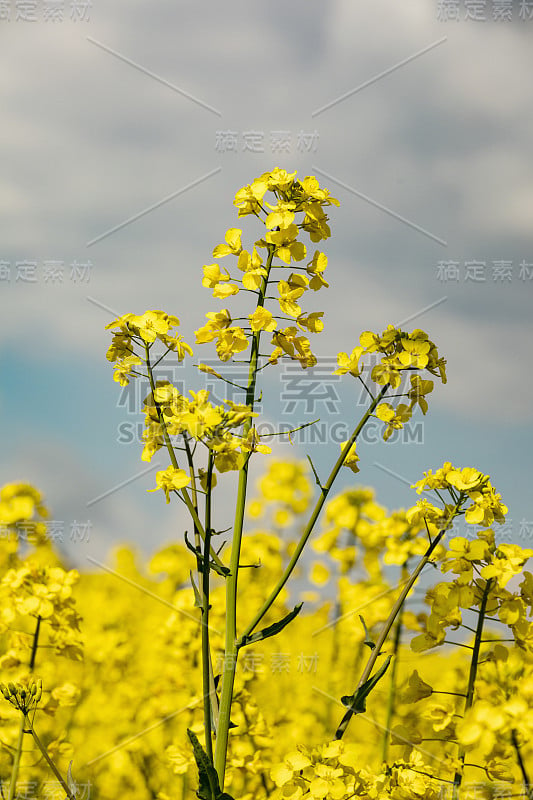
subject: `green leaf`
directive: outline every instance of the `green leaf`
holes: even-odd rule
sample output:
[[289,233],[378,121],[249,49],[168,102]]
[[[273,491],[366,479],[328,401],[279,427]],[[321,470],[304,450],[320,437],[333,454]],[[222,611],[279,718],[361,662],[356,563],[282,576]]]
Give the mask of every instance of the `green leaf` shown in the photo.
[[195,598],[194,606],[199,608],[203,608],[202,598],[198,589],[195,583],[192,571],[190,571],[190,578]]
[[199,785],[196,795],[201,800],[234,800],[228,793],[221,792],[217,773],[195,734],[190,729],[186,729],[192,745],[195,758],[199,773]]
[[[221,674],[214,676],[214,688],[215,686],[214,699],[217,704],[217,710],[219,710],[219,703],[218,696],[217,692],[221,676]],[[228,729],[236,728],[239,725],[233,723],[230,718]],[[213,724],[213,729],[216,734],[217,724]]]
[[192,544],[188,538],[187,531],[184,532],[184,537],[185,543],[187,547],[195,556],[200,557],[202,555],[200,551],[196,549],[196,547]]
[[[188,538],[187,533],[185,531],[184,536],[185,543],[187,547],[195,556],[199,561],[200,568],[203,569],[203,553],[192,544]],[[230,569],[211,560],[210,559],[209,564],[211,569],[223,577],[230,575]]]
[[341,703],[355,713],[362,713],[366,711],[366,698],[371,691],[385,673],[393,656],[389,655],[384,663],[378,671],[361,686],[350,696],[345,696],[341,698]]
[[228,577],[231,573],[229,568],[219,564],[212,560],[210,560],[210,568],[215,572],[223,577]]
[[375,642],[372,641],[364,619],[362,615],[359,615],[359,618],[363,626],[365,634],[365,639],[363,643],[369,647],[372,651],[375,647]]
[[299,613],[304,603],[300,603],[282,619],[259,631],[242,638],[239,644],[239,648],[261,640],[274,636],[286,627]]
[[68,767],[67,772],[67,780],[66,780],[69,791],[72,797],[76,798],[77,794],[78,794],[77,790],[77,786],[72,776],[72,767],[73,761],[71,760]]

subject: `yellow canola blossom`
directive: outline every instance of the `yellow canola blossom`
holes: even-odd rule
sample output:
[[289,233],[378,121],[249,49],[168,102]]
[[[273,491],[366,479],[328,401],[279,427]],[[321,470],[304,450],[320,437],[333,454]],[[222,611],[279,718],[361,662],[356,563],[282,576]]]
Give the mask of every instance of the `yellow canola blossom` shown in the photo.
[[159,489],[163,489],[166,498],[166,502],[170,503],[170,491],[177,492],[183,488],[190,484],[191,478],[181,469],[177,469],[170,465],[166,470],[156,472],[156,488],[147,490],[150,492],[156,491]]
[[[306,246],[299,238],[303,230],[314,243],[328,237],[330,232],[324,207],[339,204],[326,189],[322,189],[313,175],[298,181],[295,173],[276,168],[270,172],[265,173],[236,193],[235,201],[240,217],[252,214],[263,222],[266,229],[262,238],[256,240],[252,248],[244,248],[242,242],[243,231],[239,228],[229,228],[225,235],[225,242],[216,246],[212,254],[216,258],[234,255],[242,277],[233,277],[228,270],[221,271],[216,264],[204,266],[203,286],[212,289],[214,298],[225,300],[243,289],[258,296],[257,308],[246,316],[253,321],[249,330],[239,326],[216,327],[211,320],[196,332],[197,344],[215,342],[218,359],[224,362],[247,350],[250,340],[258,341],[262,331],[274,331],[278,324],[258,322],[256,315],[263,315],[267,301],[274,299],[267,289],[276,284],[279,305],[283,320],[295,320],[300,328],[311,333],[323,331],[323,311],[304,311],[300,301],[307,290],[317,291],[328,285],[323,276],[327,263],[327,256],[317,249],[305,268],[306,274],[294,271],[287,277],[274,278],[274,270],[285,269],[293,262],[301,262],[306,256]],[[304,369],[317,363],[306,337],[298,336],[297,328],[289,327],[279,331],[273,341],[274,349],[269,358],[269,364],[276,364],[280,358],[290,358],[299,361]],[[275,203],[264,200],[268,191],[275,195]],[[262,248],[267,251],[265,259],[257,251]],[[208,319],[215,315],[209,312]]]

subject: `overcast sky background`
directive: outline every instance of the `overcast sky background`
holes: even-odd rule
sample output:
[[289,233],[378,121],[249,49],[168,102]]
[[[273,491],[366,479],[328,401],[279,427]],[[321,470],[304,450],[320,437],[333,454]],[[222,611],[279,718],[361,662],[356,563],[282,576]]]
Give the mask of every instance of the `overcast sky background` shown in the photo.
[[[448,361],[448,385],[437,384],[423,428],[423,442],[360,443],[360,484],[376,486],[379,501],[391,508],[412,505],[417,498],[409,484],[446,461],[487,471],[510,508],[505,540],[527,545],[526,530],[533,530],[532,445],[533,158],[532,62],[533,10],[512,6],[513,19],[493,20],[493,2],[486,2],[486,21],[466,19],[462,2],[459,20],[442,21],[436,0],[356,2],[352,0],[189,3],[93,0],[89,11],[65,1],[62,21],[56,4],[37,2],[34,22],[21,19],[20,3],[11,0],[11,19],[0,19],[0,92],[2,100],[0,293],[2,300],[0,481],[28,480],[43,490],[55,520],[64,524],[63,548],[80,568],[105,558],[112,545],[128,539],[147,552],[181,534],[187,523],[177,504],[165,505],[163,493],[146,493],[167,461],[162,451],[148,473],[138,443],[120,443],[119,425],[142,423],[142,414],[129,413],[105,355],[110,336],[103,327],[117,314],[160,308],[181,318],[181,331],[191,344],[206,311],[226,306],[201,287],[202,265],[212,263],[212,250],[229,227],[240,226],[247,244],[258,236],[249,218],[238,221],[232,201],[236,190],[274,165],[316,176],[342,203],[330,211],[332,237],[321,245],[329,258],[328,289],[305,299],[306,310],[325,310],[325,332],[313,339],[314,350],[327,361],[356,345],[362,329],[382,330],[391,322],[425,329]],[[265,403],[266,420],[342,422],[352,419],[358,391],[348,380],[330,384],[335,407],[318,402],[311,411],[300,402],[292,417],[278,400]],[[338,453],[338,443],[311,447],[323,475]],[[232,501],[227,494],[219,500],[219,529],[231,524]],[[279,371],[265,371],[265,392],[277,394],[284,385]],[[89,541],[72,541],[71,525],[91,523]],[[277,446],[276,454],[305,458],[305,446]],[[16,262],[35,263],[34,282],[24,281]],[[263,152],[245,150],[245,133],[255,131]],[[186,368],[187,388],[203,388],[202,378]],[[45,278],[52,260],[63,270],[63,281]],[[486,280],[472,280],[465,264],[476,261]],[[456,262],[458,279],[438,270],[440,262]],[[282,153],[272,139],[282,130],[290,140]],[[194,351],[205,362],[213,353],[205,346]],[[236,149],[226,149],[228,130],[235,135]],[[338,488],[354,482],[346,469]]]

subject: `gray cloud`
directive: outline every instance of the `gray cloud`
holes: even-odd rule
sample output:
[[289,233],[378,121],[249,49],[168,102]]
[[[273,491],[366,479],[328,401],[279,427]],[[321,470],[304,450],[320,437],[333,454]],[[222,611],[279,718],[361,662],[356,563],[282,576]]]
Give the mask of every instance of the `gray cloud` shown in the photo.
[[[275,164],[310,175],[314,165],[352,187],[358,194],[330,185],[342,206],[331,211],[332,238],[325,244],[331,288],[308,299],[311,307],[326,311],[326,334],[316,339],[316,350],[326,356],[355,345],[361,329],[380,330],[447,295],[447,301],[406,326],[425,328],[449,360],[449,385],[435,393],[435,408],[452,418],[497,424],[502,407],[515,425],[531,420],[529,351],[533,281],[518,278],[519,262],[533,262],[530,215],[532,202],[531,119],[528,105],[532,22],[438,24],[435,3],[399,4],[384,0],[362,5],[348,1],[251,4],[241,0],[224,5],[117,2],[110,7],[94,1],[90,23],[4,23],[0,78],[3,113],[3,178],[0,193],[4,230],[0,259],[11,263],[12,279],[1,283],[3,345],[11,379],[0,400],[7,419],[16,417],[16,394],[33,360],[64,366],[52,420],[34,412],[45,443],[52,441],[72,384],[98,399],[111,396],[111,367],[105,360],[107,314],[86,300],[87,294],[121,313],[161,307],[181,317],[183,333],[190,342],[205,313],[219,305],[201,285],[201,269],[228,227],[239,225],[232,202],[235,190]],[[87,409],[85,427],[128,476],[138,467],[138,452],[130,462]],[[447,41],[386,75],[314,118],[313,111],[367,82],[445,36]],[[91,42],[89,37],[221,112],[221,117]],[[15,261],[36,260],[38,280],[32,285],[14,279]],[[465,261],[484,260],[487,280],[481,285],[464,280]],[[66,443],[65,457],[58,460],[58,480],[77,496]],[[457,261],[462,274],[459,281],[439,281],[437,269],[440,260]],[[64,280],[56,285],[43,279],[44,261],[64,261]],[[71,281],[68,266],[74,261],[92,261],[90,282]],[[237,134],[237,152],[216,150],[216,132],[230,130]],[[512,260],[512,282],[492,280],[493,261]],[[291,133],[289,152],[273,152],[269,136],[280,129]],[[263,133],[264,152],[243,151],[244,131]],[[297,150],[298,132],[319,133],[315,152]],[[446,248],[398,219],[403,217],[447,242]],[[117,504],[103,528],[119,527],[123,505]],[[89,247],[87,243],[138,214],[139,218]],[[254,240],[257,231],[242,219],[243,239]],[[178,191],[218,168],[219,172],[180,195]],[[90,490],[96,495],[113,479],[111,469],[100,488],[96,480]],[[363,194],[396,214],[392,216],[360,198]],[[526,455],[516,452],[517,464],[525,465]],[[137,510],[127,517],[135,530]],[[135,509],[135,489],[126,492]],[[138,512],[147,522],[154,510]]]

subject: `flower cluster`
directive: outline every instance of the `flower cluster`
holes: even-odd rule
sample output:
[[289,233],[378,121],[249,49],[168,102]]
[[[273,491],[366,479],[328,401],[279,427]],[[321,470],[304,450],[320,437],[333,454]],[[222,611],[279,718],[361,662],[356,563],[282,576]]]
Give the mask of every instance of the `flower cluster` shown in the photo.
[[[73,586],[80,578],[77,570],[66,570],[58,566],[43,566],[29,557],[25,562],[16,568],[9,569],[4,575],[0,584],[0,596],[2,600],[0,623],[4,630],[17,619],[31,617],[44,621],[49,629],[50,645],[59,654],[78,660],[82,658],[82,651],[79,630],[80,616],[76,610],[72,592]],[[20,650],[14,649],[8,653],[10,663],[15,659],[19,664],[22,657]]]
[[346,744],[338,739],[310,750],[302,745],[286,756],[284,762],[270,772],[278,788],[271,796],[276,800],[287,798],[314,800],[347,800],[351,798],[362,798],[368,800],[375,798],[394,798],[398,800],[405,798],[421,798],[436,800],[442,796],[442,783],[432,776],[430,770],[419,753],[413,752],[407,760],[398,759],[382,772],[362,766],[358,744]]
[[497,616],[502,623],[511,627],[517,645],[533,653],[531,637],[533,632],[527,618],[527,578],[522,590],[514,593],[505,588],[510,579],[521,574],[524,566],[533,553],[533,549],[523,549],[517,545],[503,544],[496,546],[493,529],[482,529],[477,532],[477,538],[470,541],[463,537],[452,537],[441,565],[442,572],[451,571],[457,576],[452,581],[438,583],[427,592],[426,600],[431,608],[431,613],[423,622],[424,632],[412,640],[411,646],[417,653],[444,643],[446,628],[457,629],[462,625],[464,612],[472,608],[481,609],[491,617]]
[[26,686],[16,683],[10,682],[7,684],[0,684],[0,691],[6,699],[16,708],[26,715],[37,706],[42,696],[42,680],[32,681]]
[[46,535],[46,525],[45,521],[49,515],[40,492],[31,485],[24,483],[9,483],[0,488],[0,526],[7,529],[13,536],[13,548],[17,549],[17,534],[23,530],[26,539],[35,544],[43,541]]
[[205,445],[213,455],[216,468],[221,472],[240,469],[251,452],[270,453],[270,449],[266,444],[261,444],[259,435],[252,426],[245,435],[239,435],[233,432],[258,415],[247,406],[228,401],[223,405],[214,405],[209,400],[209,393],[206,389],[198,392],[190,391],[191,398],[184,397],[170,382],[158,381],[155,390],[144,400],[145,412],[145,429],[143,433],[144,447],[141,460],[150,461],[155,453],[166,444],[166,437],[185,437]]
[[[487,639],[482,660],[479,664],[472,703],[463,709],[465,694],[460,689],[466,687],[468,675],[458,658],[459,650],[453,651],[445,658],[441,655],[425,663],[425,669],[431,676],[431,684],[427,683],[416,670],[409,675],[400,696],[396,714],[399,721],[392,727],[391,744],[402,748],[405,757],[422,747],[427,751],[433,741],[438,745],[438,756],[441,767],[450,770],[451,776],[464,771],[479,782],[480,770],[484,770],[487,796],[496,791],[495,784],[501,782],[517,784],[517,763],[525,759],[533,741],[533,682],[532,661],[521,651]],[[458,746],[467,757],[464,764],[457,756]],[[466,789],[459,797],[470,797]]]
[[480,665],[477,686],[477,699],[457,725],[457,738],[470,752],[474,750],[483,752],[488,778],[513,781],[513,773],[509,766],[513,760],[515,747],[520,749],[533,740],[533,660],[525,661],[520,651],[497,644],[484,663]]
[[[445,360],[439,356],[437,348],[424,331],[417,329],[408,334],[390,324],[381,335],[365,330],[360,336],[360,346],[355,347],[350,354],[342,352],[337,355],[338,368],[333,373],[341,375],[348,374],[361,379],[365,369],[362,362],[365,356],[380,354],[380,360],[370,369],[370,378],[377,384],[383,386],[389,385],[393,389],[398,389],[402,380],[402,372],[426,369],[431,375],[439,377],[446,384]],[[434,389],[433,380],[425,380],[416,374],[410,376],[410,388],[404,393],[393,395],[397,397],[406,396],[410,403],[398,403],[395,408],[390,402],[382,402],[376,407],[375,416],[386,424],[383,437],[386,442],[395,430],[401,429],[410,418],[417,404],[425,415],[428,408],[426,396]]]
[[365,770],[361,770],[357,745],[347,745],[341,741],[333,741],[312,750],[301,744],[296,751],[288,753],[283,763],[273,769],[270,774],[279,790],[272,795],[273,798],[291,797],[312,799],[333,798],[340,799],[367,795],[367,787],[373,777]]
[[[277,168],[262,175],[236,193],[235,204],[239,210],[239,216],[254,215],[265,224],[266,233],[254,243],[251,251],[242,247],[242,229],[232,227],[226,232],[225,242],[214,247],[213,257],[218,259],[231,255],[237,259],[237,268],[243,277],[232,277],[227,269],[221,269],[217,263],[203,266],[203,287],[212,289],[214,298],[224,300],[241,291],[256,293],[258,297],[257,308],[246,317],[246,326],[236,325],[228,309],[207,313],[207,323],[196,331],[196,342],[200,344],[215,341],[218,358],[224,362],[247,349],[251,339],[263,331],[272,333],[273,350],[269,357],[269,363],[276,363],[281,358],[297,359],[303,368],[317,364],[309,340],[303,333],[317,333],[323,329],[322,312],[305,312],[299,303],[307,290],[315,292],[329,285],[322,275],[327,267],[327,256],[317,249],[304,268],[294,265],[307,257],[306,245],[297,239],[301,231],[306,231],[313,244],[329,237],[330,233],[324,206],[340,204],[325,189],[321,189],[315,177],[310,176],[299,181],[294,174]],[[276,299],[281,315],[276,315],[265,307],[265,299]],[[276,281],[271,277],[274,269],[284,270],[283,277]],[[277,296],[267,296],[267,288],[276,283]],[[274,204],[264,200],[268,191],[274,195]],[[292,323],[281,328],[277,321]],[[280,265],[274,264],[274,257],[280,261]]]
[[[307,289],[315,292],[328,285],[323,276],[327,263],[326,255],[316,250],[305,267],[295,264],[306,259],[306,247],[297,237],[304,230],[315,244],[330,235],[325,207],[339,202],[311,176],[298,181],[295,174],[276,168],[239,190],[234,198],[240,216],[253,215],[265,225],[264,235],[247,251],[242,245],[242,229],[228,229],[224,242],[213,249],[214,259],[235,256],[241,278],[232,279],[228,270],[220,269],[218,262],[204,266],[203,285],[212,289],[215,298],[224,300],[241,291],[257,294],[256,309],[245,317],[234,320],[228,308],[207,313],[207,323],[196,331],[196,343],[215,342],[219,359],[224,363],[253,345],[247,386],[234,386],[245,394],[246,404],[227,402],[223,405],[213,405],[207,391],[190,392],[191,397],[186,397],[167,381],[155,380],[154,369],[171,350],[181,362],[193,349],[174,330],[179,324],[178,318],[159,310],[147,311],[143,315],[125,314],[106,326],[115,332],[106,356],[114,365],[114,379],[122,385],[127,385],[133,375],[141,375],[150,382],[151,392],[144,402],[145,419],[143,459],[148,462],[159,449],[167,447],[172,464],[156,474],[156,486],[164,491],[168,503],[171,492],[181,492],[186,499],[186,487],[198,478],[205,492],[210,468],[197,468],[191,463],[198,441],[207,447],[211,464],[220,472],[241,470],[253,452],[270,453],[270,448],[262,442],[253,425],[256,377],[264,356],[258,351],[261,332],[272,332],[274,349],[261,366],[275,363],[281,356],[299,360],[303,368],[317,363],[304,332],[317,332],[323,329],[322,312],[304,312],[298,302]],[[187,453],[188,473],[178,465],[174,437],[181,437],[178,445]],[[266,302],[277,298],[281,317],[266,308]],[[200,363],[198,369],[227,381],[209,365]],[[150,351],[157,341],[165,350],[156,356]],[[285,271],[277,282],[271,278],[275,269]],[[277,297],[267,295],[269,284],[277,287]],[[283,329],[278,327],[278,320],[294,323]],[[273,195],[273,203],[266,199],[268,191]],[[234,324],[243,318],[247,325]],[[215,486],[215,479],[211,477],[209,487]]]
[[[501,497],[490,484],[490,477],[471,467],[457,469],[449,462],[445,462],[443,466],[434,473],[430,470],[424,473],[424,477],[413,485],[419,495],[424,491],[448,492],[454,505],[459,505],[467,523],[475,525],[491,526],[494,522],[503,523],[508,509],[501,501]],[[420,514],[436,519],[445,519],[449,506],[444,510],[437,509],[425,500],[418,502],[412,513],[413,517]]]
[[[114,335],[106,356],[109,361],[116,362],[114,368],[114,379],[122,386],[128,385],[132,373],[137,375],[135,368],[143,363],[144,357],[157,339],[166,349],[165,354],[171,351],[175,352],[180,363],[188,355],[194,354],[191,348],[184,340],[180,334],[171,335],[170,330],[180,325],[179,319],[159,310],[151,310],[141,315],[125,314],[107,325],[106,329],[118,328]],[[135,345],[140,346],[142,350],[143,360],[135,352]]]

